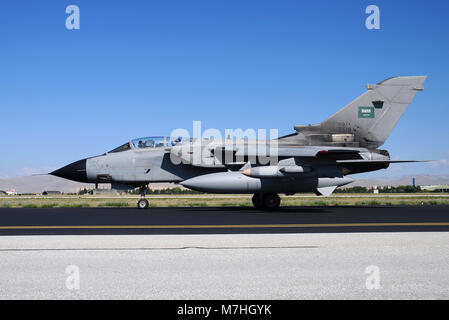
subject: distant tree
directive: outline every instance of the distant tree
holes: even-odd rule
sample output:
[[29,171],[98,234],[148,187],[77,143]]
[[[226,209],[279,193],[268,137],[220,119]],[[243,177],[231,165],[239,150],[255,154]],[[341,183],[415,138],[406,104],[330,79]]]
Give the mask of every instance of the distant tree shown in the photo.
[[337,189],[336,188],[335,193],[366,193],[370,192],[370,190],[364,187],[358,186],[353,186],[355,187],[351,187],[342,189]]
[[81,189],[78,193],[78,195],[84,195],[88,193],[90,191],[88,189],[84,188],[85,189]]
[[[202,192],[192,190],[188,189],[182,189],[178,187],[173,187],[175,188],[155,189],[149,189],[146,194],[152,195],[173,194],[201,194]],[[127,192],[129,194],[137,195],[141,194],[140,193],[140,192],[139,188],[134,189]]]
[[[384,187],[378,188],[380,194],[381,193],[413,193],[420,192],[422,191],[420,187],[418,186],[414,186],[416,187],[409,185],[405,186],[389,187]],[[354,186],[354,187],[340,189],[336,189],[334,193],[371,193],[373,192],[373,188],[367,188],[358,186]]]

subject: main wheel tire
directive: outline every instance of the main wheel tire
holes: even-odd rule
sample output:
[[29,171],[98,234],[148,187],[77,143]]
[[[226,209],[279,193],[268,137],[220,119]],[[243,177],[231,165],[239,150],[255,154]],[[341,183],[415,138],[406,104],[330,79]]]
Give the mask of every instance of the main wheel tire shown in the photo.
[[254,194],[252,198],[252,202],[255,208],[258,209],[262,209],[264,206],[263,199],[259,196],[261,195],[257,193],[255,194]]
[[273,193],[269,193],[269,194],[264,195],[263,200],[264,207],[267,209],[272,210],[279,208],[281,199],[280,198],[278,194]]
[[138,209],[147,209],[149,206],[149,202],[145,199],[140,199],[137,204]]

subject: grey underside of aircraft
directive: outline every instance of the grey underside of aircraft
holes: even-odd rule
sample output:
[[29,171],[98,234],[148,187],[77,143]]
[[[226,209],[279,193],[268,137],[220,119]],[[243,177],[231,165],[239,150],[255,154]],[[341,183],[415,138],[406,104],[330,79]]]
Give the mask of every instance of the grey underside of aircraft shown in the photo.
[[193,139],[173,141],[171,137],[155,139],[145,138],[133,140],[103,155],[82,160],[60,169],[51,174],[78,181],[97,183],[112,183],[113,187],[125,189],[144,186],[153,182],[175,182],[196,190],[218,193],[252,193],[256,194],[309,192],[314,191],[318,194],[328,195],[337,187],[354,181],[346,175],[387,168],[391,162],[388,151],[378,149],[385,141],[417,93],[423,89],[424,76],[389,78],[375,85],[368,85],[367,91],[321,123],[314,125],[294,125],[295,133],[274,140],[262,141],[229,138],[221,140]]

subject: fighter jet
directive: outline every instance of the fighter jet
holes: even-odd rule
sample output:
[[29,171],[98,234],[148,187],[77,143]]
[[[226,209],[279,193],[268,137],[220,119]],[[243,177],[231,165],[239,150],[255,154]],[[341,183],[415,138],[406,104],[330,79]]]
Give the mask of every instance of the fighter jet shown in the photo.
[[279,138],[268,140],[237,139],[229,137],[225,139],[214,139],[171,137],[152,137],[135,139],[101,155],[77,161],[49,174],[79,182],[96,183],[110,183],[114,189],[125,189],[140,188],[142,196],[136,206],[141,209],[147,209],[150,203],[145,198],[145,191],[150,183],[161,182],[174,182],[191,189],[211,193],[226,193],[253,194],[252,201],[257,209],[277,209],[281,201],[279,194],[292,195],[296,193],[314,192],[318,195],[328,196],[337,188],[353,181],[348,175],[388,168],[391,163],[416,161],[392,161],[388,151],[379,149],[384,143],[418,91],[422,90],[426,76],[390,77],[374,85],[367,85],[367,91],[318,125],[294,125],[294,133]]

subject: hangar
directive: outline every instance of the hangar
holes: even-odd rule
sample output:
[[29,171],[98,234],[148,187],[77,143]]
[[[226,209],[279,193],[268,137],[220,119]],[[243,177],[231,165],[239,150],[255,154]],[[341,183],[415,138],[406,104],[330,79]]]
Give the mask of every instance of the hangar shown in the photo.
[[440,192],[449,192],[449,185],[429,185],[425,186],[420,186],[421,190],[433,192],[439,191]]

